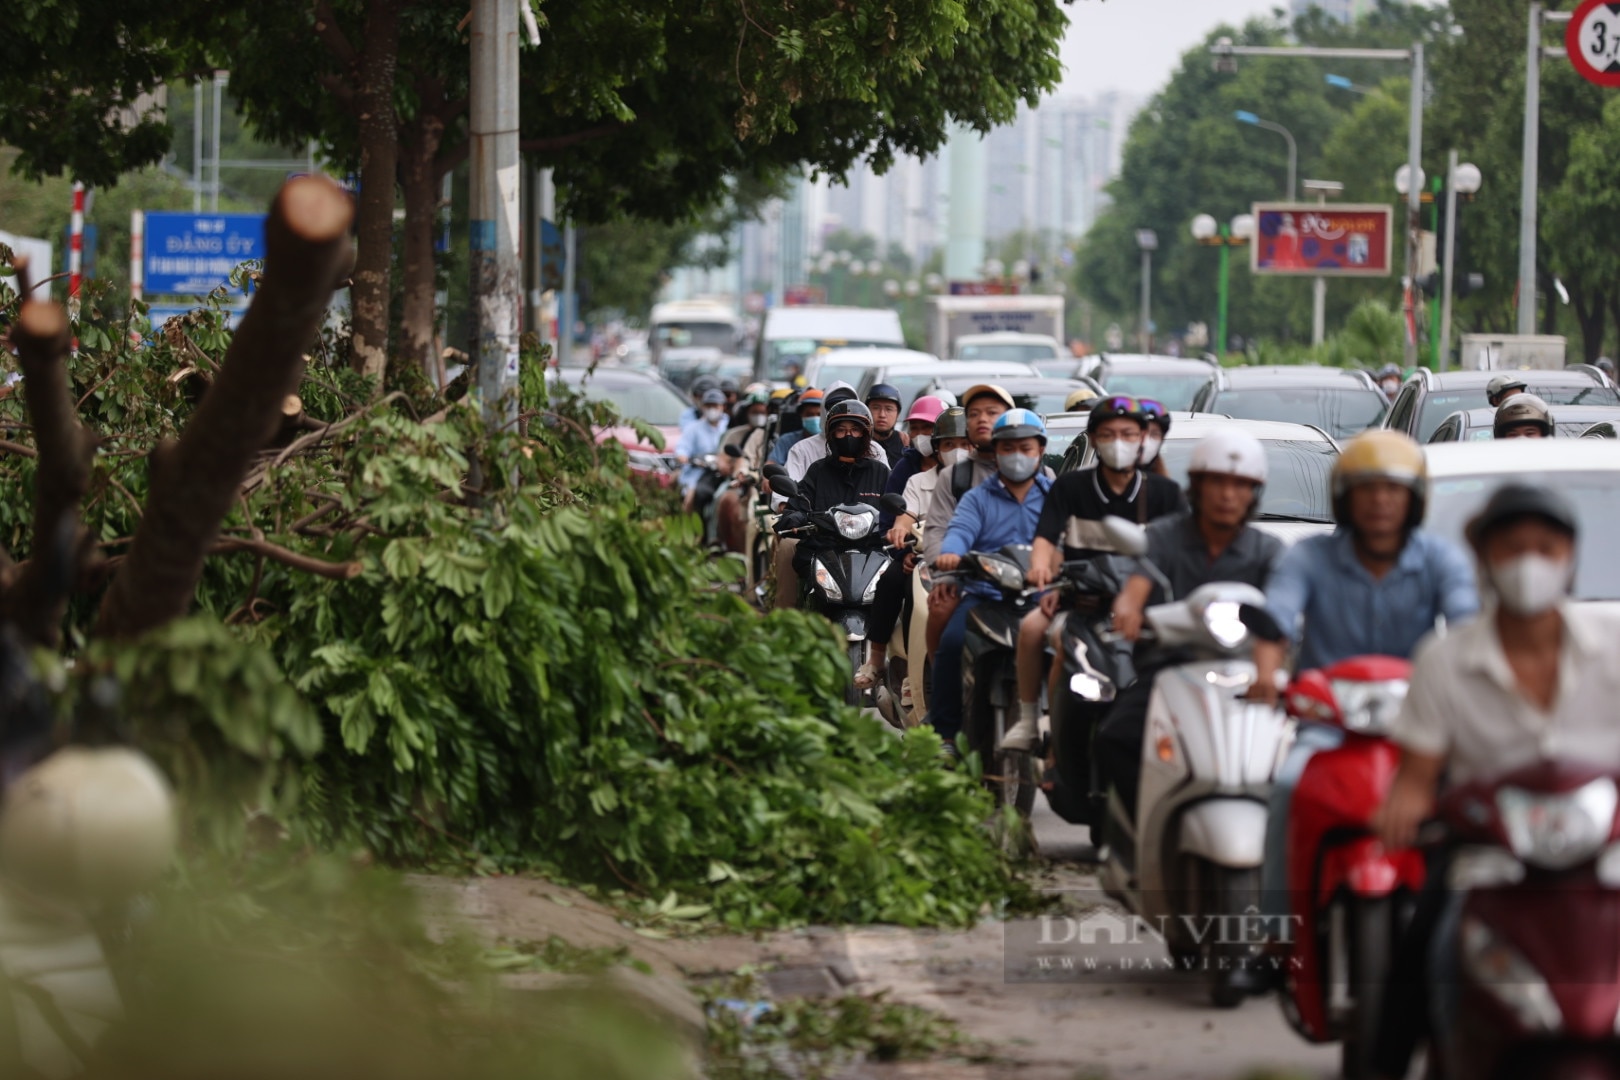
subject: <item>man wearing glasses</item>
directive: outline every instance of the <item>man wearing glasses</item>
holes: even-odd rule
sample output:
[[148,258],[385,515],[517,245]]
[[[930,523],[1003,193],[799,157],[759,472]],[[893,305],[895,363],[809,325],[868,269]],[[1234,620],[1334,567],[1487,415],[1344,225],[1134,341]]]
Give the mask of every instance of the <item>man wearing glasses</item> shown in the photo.
[[[1080,559],[1115,551],[1101,525],[1103,517],[1114,516],[1142,523],[1188,508],[1185,495],[1172,479],[1138,468],[1151,418],[1164,415],[1163,407],[1153,401],[1114,395],[1095,404],[1088,417],[1087,436],[1097,455],[1097,466],[1065,473],[1054,483],[1039,522],[1027,581],[1033,588],[1044,588],[1058,576],[1064,559]],[[1029,751],[1038,735],[1039,696],[1045,643],[1058,611],[1059,594],[1050,591],[1021,624],[1017,653],[1020,704],[1017,722],[1005,733],[1001,745],[1006,750]]]

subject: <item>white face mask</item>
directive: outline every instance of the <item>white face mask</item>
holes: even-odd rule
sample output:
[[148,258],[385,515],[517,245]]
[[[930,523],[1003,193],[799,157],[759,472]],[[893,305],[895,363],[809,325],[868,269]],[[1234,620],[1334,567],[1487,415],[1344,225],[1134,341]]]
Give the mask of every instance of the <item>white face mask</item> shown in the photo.
[[1394,395],[1400,388],[1400,382],[1393,380],[1387,380],[1381,384],[1381,387],[1387,395]]
[[710,407],[703,410],[704,419],[711,424],[717,422],[723,418],[724,414],[724,410],[716,407]]
[[1097,453],[1100,460],[1109,468],[1118,471],[1128,470],[1135,465],[1142,450],[1142,443],[1117,440],[1110,442],[1097,444]]
[[749,415],[749,423],[752,427],[759,428],[765,427],[768,419],[766,414]]
[[943,452],[941,456],[942,464],[948,468],[969,460],[970,453],[965,447],[952,450]]
[[1573,582],[1573,567],[1571,563],[1535,554],[1527,554],[1490,567],[1487,577],[1501,604],[1509,612],[1522,616],[1535,616],[1549,611],[1568,595]]
[[1158,457],[1163,441],[1161,437],[1154,435],[1148,435],[1143,438],[1140,463],[1144,466],[1151,465]]
[[933,452],[932,437],[925,434],[916,437],[913,441],[913,445],[921,456],[925,458],[931,456]]

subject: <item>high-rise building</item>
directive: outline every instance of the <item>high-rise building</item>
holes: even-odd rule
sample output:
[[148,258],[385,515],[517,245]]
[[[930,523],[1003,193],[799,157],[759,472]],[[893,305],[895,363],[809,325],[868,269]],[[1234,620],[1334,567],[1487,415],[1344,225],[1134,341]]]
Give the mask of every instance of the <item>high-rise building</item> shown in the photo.
[[1342,22],[1350,22],[1362,15],[1375,9],[1377,0],[1290,0],[1290,17],[1296,17],[1305,14],[1314,8],[1320,8],[1328,15]]

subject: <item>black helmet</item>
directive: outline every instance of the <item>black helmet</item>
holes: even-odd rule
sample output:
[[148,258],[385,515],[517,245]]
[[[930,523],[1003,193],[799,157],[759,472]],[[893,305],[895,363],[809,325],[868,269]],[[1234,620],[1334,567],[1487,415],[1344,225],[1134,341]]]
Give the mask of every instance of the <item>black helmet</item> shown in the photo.
[[965,439],[969,437],[965,411],[961,406],[953,406],[943,411],[936,420],[932,440],[936,446],[943,440],[952,438]]
[[1112,395],[1097,402],[1087,415],[1087,436],[1093,435],[1104,421],[1123,418],[1133,420],[1145,429],[1149,420],[1142,410],[1140,404],[1136,399],[1120,395]]
[[866,405],[856,400],[840,400],[825,411],[823,422],[823,432],[830,434],[832,428],[839,420],[850,419],[859,422],[869,435],[873,426],[873,419],[870,411]]
[[710,391],[718,388],[718,382],[714,377],[707,375],[700,375],[691,382],[690,391],[694,397],[699,397]]
[[1552,488],[1512,482],[1503,485],[1494,492],[1482,510],[1469,521],[1465,530],[1468,540],[1477,551],[1491,532],[1502,526],[1527,517],[1538,517],[1574,538],[1578,533],[1578,517],[1573,505],[1566,496]]
[[1167,436],[1171,426],[1171,418],[1168,410],[1159,402],[1155,400],[1143,398],[1138,400],[1138,410],[1147,421],[1158,426],[1162,436]]
[[723,378],[719,384],[719,388],[725,395],[739,394],[739,387],[736,381],[731,378]]
[[866,401],[869,405],[878,401],[891,401],[898,407],[903,407],[903,401],[900,391],[892,385],[879,383],[870,388],[866,396]]
[[825,405],[829,407],[840,402],[857,400],[857,393],[851,388],[845,385],[826,391],[824,401]]

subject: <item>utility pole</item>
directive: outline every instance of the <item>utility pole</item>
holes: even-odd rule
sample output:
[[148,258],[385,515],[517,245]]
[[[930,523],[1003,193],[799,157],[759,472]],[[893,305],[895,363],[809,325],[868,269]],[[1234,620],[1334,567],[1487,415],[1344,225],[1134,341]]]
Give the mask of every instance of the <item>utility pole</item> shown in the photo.
[[1438,340],[1436,369],[1444,371],[1448,362],[1451,331],[1454,282],[1454,267],[1457,221],[1458,151],[1454,149],[1449,151],[1445,185],[1446,201],[1444,214],[1445,228],[1445,238],[1442,255],[1442,288],[1441,313]]
[[1413,44],[1411,52],[1412,67],[1408,140],[1408,159],[1410,182],[1408,188],[1408,230],[1406,279],[1406,301],[1408,317],[1408,331],[1405,347],[1405,366],[1409,371],[1417,366],[1416,303],[1416,277],[1419,258],[1419,219],[1421,200],[1421,167],[1422,123],[1425,71],[1423,43]]
[[1141,350],[1142,354],[1150,354],[1152,337],[1151,314],[1151,288],[1152,256],[1157,247],[1156,233],[1149,229],[1138,229],[1137,234],[1137,243],[1141,253],[1140,314],[1139,313]]
[[520,174],[518,116],[518,5],[511,0],[472,0],[471,44],[470,175],[470,250],[475,329],[473,354],[483,417],[490,429],[502,428],[516,419],[519,364],[519,319],[521,308],[521,268],[518,256]]

